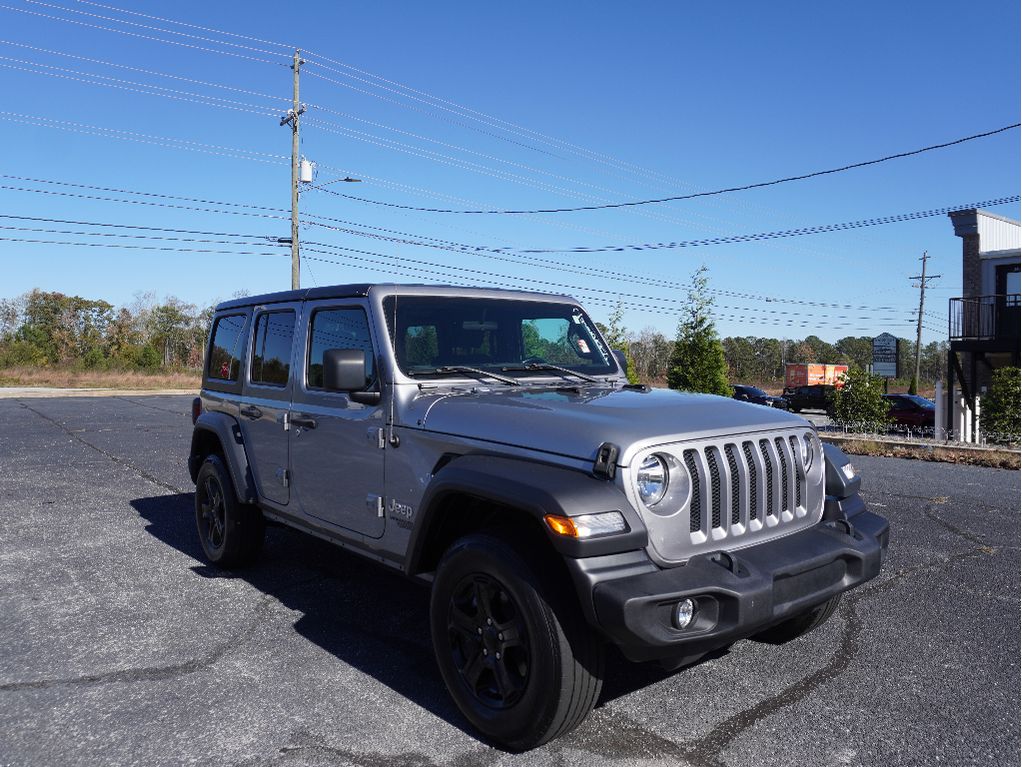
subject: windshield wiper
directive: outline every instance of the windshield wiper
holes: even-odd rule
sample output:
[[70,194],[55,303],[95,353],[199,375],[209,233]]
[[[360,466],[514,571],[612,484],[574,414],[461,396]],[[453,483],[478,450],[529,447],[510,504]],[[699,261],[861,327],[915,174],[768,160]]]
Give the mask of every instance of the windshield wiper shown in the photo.
[[548,363],[531,363],[521,367],[503,367],[502,370],[507,371],[521,370],[526,371],[553,371],[568,375],[577,377],[588,382],[598,383],[599,379],[571,369]]
[[513,386],[522,386],[521,381],[511,377],[502,375],[477,368],[465,366],[444,366],[425,371],[419,371],[409,374],[413,376],[434,375],[450,373],[459,373],[476,376],[482,378],[491,378],[500,382]]

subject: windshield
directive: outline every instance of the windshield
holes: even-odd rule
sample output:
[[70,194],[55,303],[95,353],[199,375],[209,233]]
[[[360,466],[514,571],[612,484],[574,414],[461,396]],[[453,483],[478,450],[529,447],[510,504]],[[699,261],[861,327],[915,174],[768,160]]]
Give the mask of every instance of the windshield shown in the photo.
[[556,375],[555,366],[590,375],[609,375],[618,373],[616,362],[592,322],[579,306],[564,303],[508,300],[503,298],[480,298],[421,296],[391,296],[384,300],[385,313],[398,364],[403,373],[410,376],[459,375],[453,368],[466,367],[495,372],[509,371],[516,375]]
[[933,401],[917,395],[903,395],[905,399],[909,400],[921,407],[925,409],[935,409],[935,405]]

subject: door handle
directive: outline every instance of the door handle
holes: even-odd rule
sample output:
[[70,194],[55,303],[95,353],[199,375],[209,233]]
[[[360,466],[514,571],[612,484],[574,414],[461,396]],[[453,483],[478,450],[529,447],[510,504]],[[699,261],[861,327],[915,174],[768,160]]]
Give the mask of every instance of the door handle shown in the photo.
[[290,424],[293,426],[308,429],[315,429],[317,425],[317,421],[312,417],[300,415],[292,415],[290,419]]
[[262,411],[258,408],[254,406],[245,406],[240,408],[240,414],[243,416],[254,419],[258,419],[262,417]]

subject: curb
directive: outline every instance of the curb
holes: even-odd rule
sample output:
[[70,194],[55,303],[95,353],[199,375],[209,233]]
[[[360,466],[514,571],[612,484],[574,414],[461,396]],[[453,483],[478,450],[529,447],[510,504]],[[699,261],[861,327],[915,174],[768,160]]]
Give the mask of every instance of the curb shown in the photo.
[[192,395],[197,397],[198,389],[127,389],[105,388],[67,388],[45,387],[0,387],[0,399],[80,397],[142,396]]
[[1019,449],[950,443],[910,441],[880,436],[873,437],[861,435],[828,434],[824,432],[819,434],[821,441],[833,444],[854,455],[908,458],[912,459],[975,465],[1019,470],[1021,463]]

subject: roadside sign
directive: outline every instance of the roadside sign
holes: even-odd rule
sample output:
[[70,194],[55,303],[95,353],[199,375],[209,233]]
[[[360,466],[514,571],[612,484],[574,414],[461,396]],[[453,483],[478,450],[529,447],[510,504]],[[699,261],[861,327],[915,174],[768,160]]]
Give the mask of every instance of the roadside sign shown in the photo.
[[889,333],[883,333],[873,339],[873,374],[885,378],[898,378],[899,339]]

